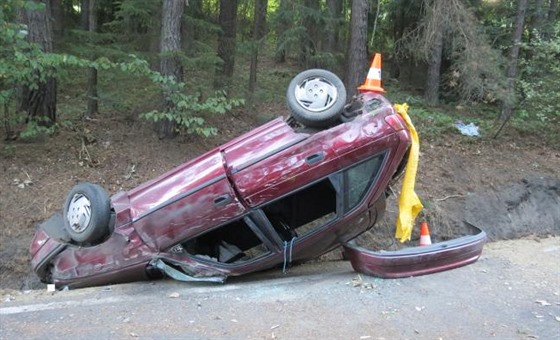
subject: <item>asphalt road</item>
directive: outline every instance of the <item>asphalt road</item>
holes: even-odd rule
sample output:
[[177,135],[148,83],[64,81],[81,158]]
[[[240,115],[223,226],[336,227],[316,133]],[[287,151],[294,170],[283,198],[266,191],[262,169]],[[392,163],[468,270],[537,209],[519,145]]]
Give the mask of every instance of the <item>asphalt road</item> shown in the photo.
[[162,339],[185,338],[280,338],[395,339],[411,338],[416,339],[560,339],[560,237],[542,240],[521,240],[487,244],[480,260],[474,264],[447,272],[412,278],[388,280],[358,275],[346,262],[311,264],[294,267],[285,275],[278,270],[228,280],[225,285],[203,284],[187,284],[167,280],[49,293],[45,291],[13,292],[2,296],[0,307],[0,339],[65,338],[103,339],[108,338],[147,338]]

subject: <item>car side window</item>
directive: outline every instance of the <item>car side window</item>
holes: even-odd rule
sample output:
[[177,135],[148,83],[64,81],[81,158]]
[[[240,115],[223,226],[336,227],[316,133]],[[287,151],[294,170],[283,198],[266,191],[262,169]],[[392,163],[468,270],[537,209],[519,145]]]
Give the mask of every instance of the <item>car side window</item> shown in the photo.
[[283,241],[289,241],[296,237],[301,237],[310,234],[319,229],[327,223],[335,218],[337,213],[337,191],[329,178],[325,178],[309,186],[266,205],[262,208],[271,224]]
[[190,255],[196,258],[224,264],[238,264],[252,260],[270,253],[269,249],[263,241],[263,238],[256,234],[254,230],[251,226],[252,222],[249,218],[245,217],[234,221],[176,245],[169,250],[171,253],[178,254]]
[[347,212],[354,208],[363,198],[369,189],[374,183],[374,181],[381,167],[383,160],[383,155],[380,155],[363,162],[348,169],[343,172],[345,180],[344,191],[345,202],[344,205],[344,212]]

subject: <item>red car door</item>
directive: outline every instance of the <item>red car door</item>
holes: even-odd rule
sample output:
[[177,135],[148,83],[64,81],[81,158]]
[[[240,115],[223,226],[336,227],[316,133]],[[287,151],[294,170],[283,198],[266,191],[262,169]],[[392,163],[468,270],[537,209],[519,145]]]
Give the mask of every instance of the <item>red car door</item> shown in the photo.
[[245,139],[228,146],[224,150],[228,170],[238,192],[249,206],[255,207],[294,191],[328,175],[337,170],[337,156],[328,141],[333,138],[331,130],[327,130],[311,135],[296,132],[282,120],[278,119],[268,124],[268,128],[261,131],[250,139]]
[[181,166],[140,187],[128,192],[131,210],[130,212],[134,227],[145,243],[157,250],[164,250],[181,241],[202,233],[220,225],[244,213],[246,210],[237,197],[226,175],[222,154],[216,149]]

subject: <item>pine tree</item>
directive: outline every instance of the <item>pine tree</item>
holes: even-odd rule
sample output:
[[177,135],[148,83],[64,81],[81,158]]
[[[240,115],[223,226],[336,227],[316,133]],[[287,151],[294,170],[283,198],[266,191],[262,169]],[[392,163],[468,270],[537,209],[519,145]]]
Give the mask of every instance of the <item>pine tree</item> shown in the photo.
[[[39,125],[50,126],[56,121],[57,83],[55,77],[43,75],[38,69],[35,74],[37,81],[35,84],[22,86],[20,90],[20,95],[18,107],[18,111],[23,111],[27,113],[27,121],[35,120]],[[53,52],[53,47],[52,32],[49,15],[50,11],[49,0],[27,0],[34,3],[20,10],[19,17],[20,21],[27,26],[28,30],[27,40],[32,43],[38,44],[43,52]]]

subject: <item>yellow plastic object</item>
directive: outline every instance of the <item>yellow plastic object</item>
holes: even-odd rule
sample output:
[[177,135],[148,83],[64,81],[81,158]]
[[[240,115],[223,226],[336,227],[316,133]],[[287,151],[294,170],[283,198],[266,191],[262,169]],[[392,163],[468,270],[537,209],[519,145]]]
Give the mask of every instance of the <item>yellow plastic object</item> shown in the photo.
[[422,204],[414,189],[419,157],[419,140],[418,135],[408,115],[408,106],[405,102],[404,104],[395,104],[395,110],[404,120],[411,136],[411,146],[404,177],[398,205],[399,207],[399,212],[396,224],[396,230],[395,237],[399,239],[403,242],[410,240],[414,222],[417,216],[423,208]]

